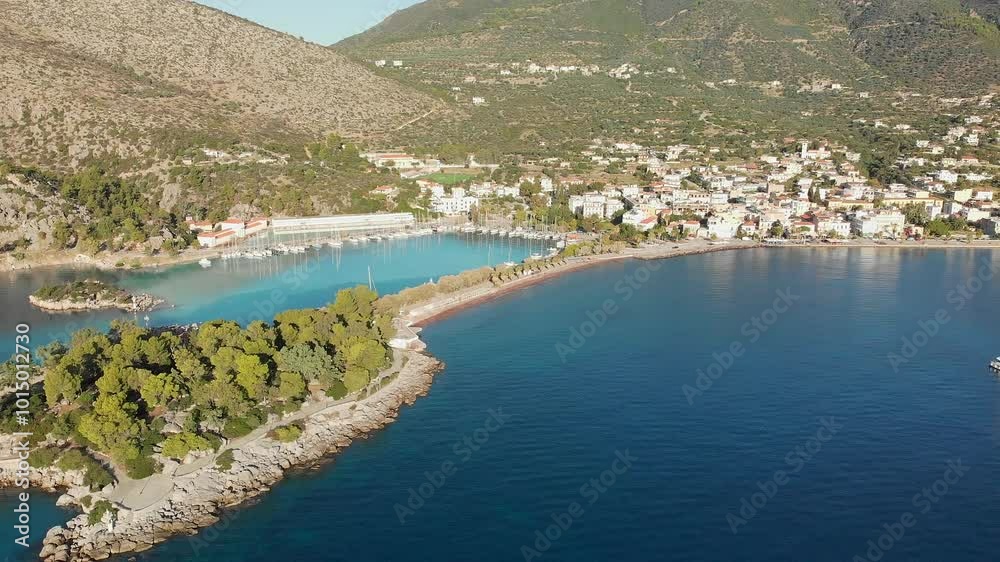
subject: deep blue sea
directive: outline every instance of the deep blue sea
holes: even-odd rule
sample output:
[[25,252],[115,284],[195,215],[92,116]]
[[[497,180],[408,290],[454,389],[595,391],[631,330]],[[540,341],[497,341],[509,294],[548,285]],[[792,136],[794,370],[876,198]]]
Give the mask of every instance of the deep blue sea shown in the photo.
[[[786,249],[720,253],[655,262],[623,261],[555,279],[459,313],[424,330],[430,351],[447,363],[428,396],[403,410],[395,424],[346,450],[325,466],[287,478],[253,506],[231,512],[221,524],[194,537],[178,538],[137,557],[145,561],[271,562],[275,559],[366,562],[413,561],[812,561],[992,561],[1000,550],[1000,379],[986,371],[987,361],[1000,353],[1000,291],[987,265],[1000,263],[1000,255],[986,251]],[[35,520],[55,522],[65,516],[51,510]]]

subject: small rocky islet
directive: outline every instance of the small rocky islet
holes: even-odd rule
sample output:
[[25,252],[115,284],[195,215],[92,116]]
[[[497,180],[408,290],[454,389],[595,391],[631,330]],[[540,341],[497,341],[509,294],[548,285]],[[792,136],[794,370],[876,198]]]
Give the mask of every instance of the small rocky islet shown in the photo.
[[151,310],[161,305],[164,301],[148,294],[133,294],[122,289],[97,280],[83,280],[57,285],[45,286],[29,296],[29,302],[34,306],[45,310],[67,312],[112,309],[117,309],[129,312],[142,312]]

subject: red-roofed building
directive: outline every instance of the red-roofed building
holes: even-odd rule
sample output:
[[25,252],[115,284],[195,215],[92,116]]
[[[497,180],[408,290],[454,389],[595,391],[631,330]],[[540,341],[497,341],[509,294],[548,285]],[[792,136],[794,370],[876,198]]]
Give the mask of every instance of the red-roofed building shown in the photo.
[[376,188],[370,191],[371,195],[386,197],[395,197],[399,191],[396,187],[387,185],[383,185]]
[[204,248],[213,248],[231,243],[237,239],[236,231],[228,230],[224,230],[217,232],[204,232],[198,235],[198,243]]
[[215,224],[210,221],[193,221],[187,223],[190,230],[193,232],[211,231],[215,229]]
[[232,230],[237,236],[242,237],[245,235],[245,221],[234,218],[229,218],[219,224],[220,230],[224,231],[227,230]]
[[268,225],[267,219],[256,219],[247,223],[244,229],[244,236],[250,236],[257,233],[267,229]]

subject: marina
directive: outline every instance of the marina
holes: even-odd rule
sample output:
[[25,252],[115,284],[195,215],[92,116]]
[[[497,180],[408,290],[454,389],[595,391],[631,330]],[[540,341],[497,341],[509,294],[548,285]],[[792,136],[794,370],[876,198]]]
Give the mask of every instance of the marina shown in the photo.
[[[189,325],[217,318],[229,318],[244,323],[260,320],[268,321],[283,310],[321,306],[329,302],[338,289],[369,284],[369,268],[374,288],[384,295],[474,268],[521,262],[533,254],[549,252],[555,243],[550,240],[492,236],[444,229],[416,235],[396,236],[379,234],[376,240],[356,236],[341,240],[342,245],[316,243],[332,239],[328,234],[267,237],[245,239],[239,248],[219,248],[220,253],[240,252],[241,256],[226,259],[206,258],[208,264],[190,263],[151,269],[105,271],[85,266],[70,266],[9,273],[0,278],[0,305],[32,326],[33,340],[42,345],[54,340],[67,341],[74,331],[85,328],[106,329],[113,319],[129,320],[143,326]],[[94,278],[134,293],[148,293],[171,304],[148,313],[149,319],[120,311],[104,310],[70,316],[44,312],[29,305],[28,296],[43,286]]]
[[[324,248],[338,249],[388,241],[432,237],[452,234],[468,237],[476,237],[487,244],[502,241],[522,242],[524,247],[544,247],[544,256],[552,255],[565,246],[565,235],[547,230],[520,227],[510,228],[493,228],[470,223],[463,225],[432,223],[423,224],[412,219],[412,215],[404,214],[392,219],[383,219],[378,221],[362,220],[362,217],[379,217],[383,215],[370,215],[347,217],[333,217],[310,219],[275,219],[270,226],[257,234],[235,241],[225,247],[218,256],[224,260],[248,259],[260,261],[280,255],[301,254]],[[542,259],[543,252],[529,252],[531,259]]]

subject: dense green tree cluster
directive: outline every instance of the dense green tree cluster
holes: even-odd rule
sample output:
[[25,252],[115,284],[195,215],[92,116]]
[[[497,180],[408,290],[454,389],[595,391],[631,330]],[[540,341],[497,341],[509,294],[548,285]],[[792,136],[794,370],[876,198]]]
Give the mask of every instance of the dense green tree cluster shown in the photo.
[[72,175],[60,176],[33,168],[4,165],[12,172],[20,174],[27,180],[36,183],[44,191],[59,195],[68,203],[85,209],[89,218],[86,222],[58,219],[53,226],[51,241],[55,249],[76,247],[93,253],[103,250],[118,250],[145,242],[153,236],[159,236],[166,230],[174,236],[171,246],[177,250],[187,246],[195,239],[189,229],[181,224],[183,218],[160,208],[156,201],[152,184],[146,179],[123,179],[96,165],[91,165]]
[[[298,409],[312,386],[338,398],[363,389],[390,361],[387,344],[393,333],[391,318],[376,308],[377,294],[364,287],[339,291],[336,300],[324,309],[283,311],[271,324],[256,322],[244,328],[231,321],[207,322],[192,332],[152,331],[129,323],[115,322],[107,334],[88,329],[76,332],[68,346],[53,346],[45,351],[44,406],[40,404],[37,411],[46,411],[36,442],[44,440],[46,434],[67,439],[108,457],[135,477],[147,476],[159,468],[151,456],[158,446],[165,457],[181,459],[190,452],[217,448],[221,437],[239,437],[262,425],[270,414],[279,414]],[[184,427],[166,438],[163,432],[169,418]],[[2,406],[3,410],[15,409],[10,398]]]

